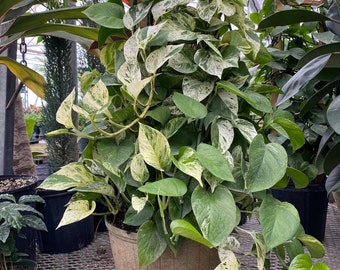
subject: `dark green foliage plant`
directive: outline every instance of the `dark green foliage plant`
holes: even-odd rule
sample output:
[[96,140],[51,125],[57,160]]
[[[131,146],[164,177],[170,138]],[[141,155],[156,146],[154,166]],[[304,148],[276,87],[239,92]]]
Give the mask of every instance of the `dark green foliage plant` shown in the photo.
[[1,194],[0,198],[0,269],[4,270],[11,269],[13,265],[30,266],[36,266],[36,262],[26,259],[25,258],[25,254],[19,253],[15,245],[15,239],[18,237],[24,237],[21,232],[22,228],[29,227],[34,229],[48,231],[44,223],[42,214],[29,204],[36,203],[44,203],[44,200],[40,196],[34,195],[22,195],[17,201],[13,195],[9,194]]
[[[56,113],[61,103],[75,87],[71,59],[71,42],[67,40],[58,37],[46,36],[44,40],[46,60],[45,68],[47,84],[45,90],[45,98],[46,104],[43,109],[42,112],[43,119],[41,127],[45,133],[62,127],[56,120]],[[76,155],[76,137],[65,134],[57,137],[46,137],[48,156],[49,154],[50,167],[52,171],[56,171],[64,165],[76,160],[77,156]]]

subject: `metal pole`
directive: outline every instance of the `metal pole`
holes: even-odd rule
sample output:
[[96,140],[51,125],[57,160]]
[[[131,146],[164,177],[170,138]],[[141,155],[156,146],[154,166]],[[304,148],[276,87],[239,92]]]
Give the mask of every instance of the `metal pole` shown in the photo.
[[[16,78],[4,65],[0,65],[0,175],[9,174],[13,174],[13,168],[12,170],[13,160],[13,148],[14,126],[14,118],[15,106],[10,106],[7,110],[6,108],[8,103],[16,88]],[[17,48],[17,44],[13,43],[2,55],[7,56],[13,59],[16,59]]]

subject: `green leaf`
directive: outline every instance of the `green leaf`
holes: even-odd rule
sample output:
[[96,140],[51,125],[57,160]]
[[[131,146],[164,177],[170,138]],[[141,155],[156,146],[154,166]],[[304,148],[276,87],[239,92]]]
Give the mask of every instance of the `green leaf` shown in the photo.
[[278,106],[292,97],[303,87],[321,71],[325,67],[329,60],[332,54],[325,54],[327,55],[322,55],[315,58],[302,67],[298,72],[294,74],[294,76],[290,78],[288,82],[281,88],[284,93],[284,95],[279,95],[276,105]]
[[218,186],[213,193],[205,190],[204,188],[197,186],[193,193],[191,198],[192,208],[199,226],[204,237],[215,246],[220,245],[232,231],[237,224],[236,217],[236,207],[234,199],[230,191],[225,186]]
[[47,232],[47,228],[43,220],[40,218],[36,216],[32,215],[24,215],[23,218],[23,222],[25,225],[26,226],[32,228],[36,230],[42,230]]
[[72,108],[75,101],[75,90],[73,90],[64,100],[59,107],[56,114],[56,121],[61,124],[65,126],[65,128],[70,129],[75,128],[73,121]]
[[69,163],[61,168],[60,170],[55,173],[48,176],[38,187],[42,189],[55,190],[63,190],[84,185],[91,183],[95,181],[93,174],[86,170],[82,163]]
[[40,12],[36,12],[28,14],[25,14],[16,18],[14,22],[6,32],[4,35],[9,36],[18,33],[27,31],[35,28],[40,26],[49,21],[55,19],[65,20],[72,19],[85,19],[87,18],[82,12],[87,8],[83,6],[81,7],[74,7],[62,8],[53,10],[49,10]]
[[340,120],[339,122],[340,116],[340,95],[336,97],[329,106],[327,110],[327,119],[330,125],[335,131],[336,133],[340,135]]
[[307,175],[301,171],[292,167],[288,167],[287,170],[287,175],[293,182],[296,188],[304,188],[309,185],[309,179]]
[[[124,192],[126,187],[126,179],[124,173],[116,167],[114,167],[110,161],[103,160],[99,160],[93,159],[95,160],[92,160],[110,179],[115,185],[120,193]],[[107,188],[105,188],[105,184],[99,184],[99,182],[96,186],[93,182],[89,185],[95,185],[92,187],[94,191],[113,197],[115,196],[114,193],[113,187],[111,185],[107,185]]]
[[286,202],[281,202],[275,199],[271,195],[267,194],[260,207],[260,222],[265,243],[268,251],[277,246],[280,245],[293,238],[299,228],[300,224],[300,220],[298,212],[294,206]]
[[150,110],[148,111],[146,115],[152,118],[160,123],[164,126],[168,121],[171,117],[171,113],[169,107],[165,106],[162,106],[158,107],[154,108],[156,109]]
[[340,51],[340,42],[335,43],[327,44],[315,48],[315,49],[308,51],[299,61],[297,65],[298,68],[300,68],[307,64],[314,59],[319,56],[331,53],[336,53]]
[[0,56],[0,64],[4,64],[21,82],[29,88],[39,97],[44,99],[44,90],[46,83],[44,77],[40,75],[40,74],[29,68],[25,66],[20,64],[14,60],[8,57],[2,56]]
[[6,225],[1,225],[0,228],[0,241],[3,243],[5,243],[7,240],[10,234],[11,230],[11,226],[10,225],[4,226]]
[[175,92],[173,96],[173,100],[175,104],[178,108],[180,110],[188,117],[194,118],[196,119],[200,119],[204,118],[207,114],[207,108],[201,103],[192,98],[182,94]]
[[282,135],[289,139],[291,142],[293,149],[293,151],[295,151],[303,146],[305,142],[303,131],[301,129],[297,124],[285,118],[281,117],[277,117],[275,118],[274,118],[272,123],[271,126]]
[[77,200],[69,203],[66,209],[60,222],[57,227],[57,229],[61,227],[81,220],[91,215],[94,211],[96,207],[96,204],[93,200],[91,203],[87,200]]
[[330,174],[335,167],[340,164],[340,158],[339,154],[340,150],[340,140],[339,140],[332,146],[325,156],[324,161],[324,169],[327,174]]
[[[212,146],[207,144],[201,143],[197,148],[197,153],[198,159],[203,166],[204,167],[215,176],[224,180],[234,182],[234,179],[228,162],[218,149]],[[222,170],[220,169],[223,168]]]
[[4,221],[10,225],[10,227],[20,230],[21,229],[23,225],[22,222],[22,216],[19,211],[13,208],[13,205],[9,204],[9,205],[2,207],[1,211],[0,212],[0,220],[6,220]]
[[124,9],[123,7],[119,5],[114,3],[107,2],[105,3],[99,3],[91,6],[87,8],[84,12],[84,14],[86,14],[88,18],[100,25],[109,28],[115,29],[119,29],[124,28],[123,20],[124,12],[125,14]]
[[325,248],[321,242],[314,237],[310,235],[305,234],[301,234],[297,236],[297,239],[301,241],[306,248],[307,246],[307,248],[310,253],[312,258],[323,258],[325,255]]
[[329,18],[325,16],[318,12],[314,12],[309,10],[303,9],[293,9],[291,10],[286,10],[277,12],[261,21],[258,26],[258,30],[262,30],[269,27],[271,27],[289,25],[295,24],[303,22],[307,22],[322,21],[329,20]]
[[137,235],[137,246],[139,263],[139,267],[142,268],[150,264],[158,259],[166,249],[167,245],[164,235],[161,235],[153,221],[149,220],[142,225],[139,229]]
[[111,184],[106,183],[103,181],[96,181],[83,186],[77,187],[76,186],[73,190],[86,193],[97,193],[113,198],[115,197],[115,191]]
[[232,83],[228,81],[221,81],[217,83],[217,85],[230,92],[242,98],[250,105],[254,108],[262,112],[264,112],[268,113],[272,111],[272,107],[269,100],[264,96],[255,92],[249,91],[242,91],[239,89]]
[[181,180],[176,178],[166,178],[164,179],[158,180],[154,182],[148,182],[144,185],[138,188],[139,191],[150,194],[176,197],[183,196],[187,191],[187,187],[185,183]]
[[139,123],[139,134],[138,138],[139,150],[145,162],[151,166],[161,171],[167,170],[171,165],[171,153],[170,146],[166,138],[162,133],[157,130],[146,125]]
[[312,268],[312,261],[309,255],[307,254],[299,254],[293,259],[288,269],[291,270],[311,270]]
[[262,135],[257,135],[252,142],[250,146],[249,153],[249,166],[248,170],[245,175],[245,182],[247,191],[255,192],[268,189],[273,186],[282,179],[286,172],[288,158],[285,149],[281,145],[274,143],[265,144],[264,140]]
[[135,148],[131,140],[127,139],[118,144],[116,142],[112,137],[107,139],[102,139],[96,141],[93,147],[93,159],[101,160],[103,162],[110,163],[113,168],[118,168],[127,161],[134,152]]
[[153,206],[147,205],[139,212],[138,212],[131,207],[130,206],[125,214],[124,223],[131,226],[140,226],[144,223],[152,218],[154,211],[152,207]]
[[172,158],[172,160],[175,166],[184,173],[193,177],[199,182],[202,187],[203,183],[201,178],[203,170],[202,166],[199,162],[195,150],[189,147],[181,147],[178,154],[178,159]]
[[159,68],[167,61],[182,50],[184,44],[179,44],[181,45],[169,45],[165,47],[162,47],[150,53],[147,57],[145,61],[145,66],[148,72],[152,74],[156,73],[157,69]]
[[187,122],[187,119],[184,117],[178,117],[170,119],[168,122],[167,122],[165,127],[162,131],[162,133],[167,137],[165,138],[169,138],[171,137],[178,132],[181,127]]
[[213,247],[213,246],[208,240],[204,238],[198,230],[189,222],[185,220],[181,219],[178,219],[171,222],[170,227],[171,230],[174,235],[179,235],[187,238],[192,240],[209,247]]

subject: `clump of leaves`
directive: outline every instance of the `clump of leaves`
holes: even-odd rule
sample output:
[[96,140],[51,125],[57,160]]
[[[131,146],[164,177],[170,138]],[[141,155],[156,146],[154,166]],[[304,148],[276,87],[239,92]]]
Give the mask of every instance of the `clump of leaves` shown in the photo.
[[18,237],[25,237],[22,233],[22,228],[29,227],[34,229],[48,231],[43,221],[43,215],[32,206],[36,203],[44,203],[44,201],[39,195],[23,195],[17,200],[12,194],[0,194],[0,269],[6,270],[15,265],[36,266],[35,262],[24,258],[25,254],[19,252],[16,247],[15,242]]

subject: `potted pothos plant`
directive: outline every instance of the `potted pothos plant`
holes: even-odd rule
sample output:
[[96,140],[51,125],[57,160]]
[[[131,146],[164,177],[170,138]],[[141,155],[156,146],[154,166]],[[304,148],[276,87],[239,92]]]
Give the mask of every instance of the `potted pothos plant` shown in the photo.
[[[321,241],[324,237],[328,202],[325,186],[325,182],[328,192],[335,190],[339,187],[339,168],[340,159],[338,153],[340,145],[339,136],[340,132],[339,125],[339,67],[337,59],[339,50],[339,13],[338,5],[335,1],[330,7],[325,5],[316,11],[311,8],[301,7],[289,7],[266,18],[259,23],[259,29],[263,30],[274,39],[280,35],[284,49],[272,48],[273,55],[282,57],[285,61],[278,61],[270,66],[276,67],[277,73],[275,80],[281,87],[283,91],[276,102],[276,106],[285,108],[292,113],[291,116],[303,131],[306,141],[305,145],[295,153],[289,151],[290,143],[286,142],[286,148],[289,153],[289,165],[291,169],[291,179],[295,186],[290,188],[291,199],[300,204],[301,213],[304,210],[305,220],[305,225],[310,233],[317,236]],[[302,201],[302,193],[306,194],[306,200]],[[277,191],[283,196],[283,191]],[[296,59],[292,62],[293,55]]]
[[[105,213],[108,227],[117,226],[132,230],[136,238],[135,242],[137,259],[120,264],[119,259],[126,250],[114,258],[116,269],[136,269],[149,266],[151,270],[169,249],[179,256],[185,247],[181,249],[183,239],[190,239],[212,249],[220,247],[220,265],[216,261],[202,269],[222,268],[226,263],[238,270],[237,247],[234,236],[246,233],[254,239],[258,269],[264,269],[269,260],[267,255],[275,248],[281,251],[277,253],[284,265],[302,263],[311,266],[310,256],[323,257],[324,251],[321,243],[303,233],[297,211],[292,205],[278,201],[271,196],[270,189],[284,177],[287,167],[287,151],[278,143],[269,141],[268,136],[274,129],[289,138],[295,151],[305,143],[300,128],[285,116],[284,110],[273,109],[270,102],[271,95],[277,91],[275,87],[253,83],[248,69],[257,63],[263,63],[272,60],[244,12],[244,2],[198,1],[194,5],[189,1],[144,1],[125,6],[119,1],[91,5],[84,13],[100,26],[98,40],[102,62],[106,67],[106,73],[101,76],[95,71],[86,73],[82,78],[83,97],[77,102],[73,92],[64,100],[57,113],[57,121],[66,127],[48,135],[71,134],[89,141],[79,161],[67,165],[45,179],[39,188],[53,190],[69,190],[75,192],[58,227],[83,219],[94,213],[97,203],[104,204],[107,209]],[[240,212],[238,204],[258,218],[261,230],[255,234],[239,228]],[[85,128],[79,129],[71,119],[75,111],[86,120]],[[302,243],[310,249],[311,255],[303,254]],[[285,250],[290,256],[289,262],[284,262]]]

